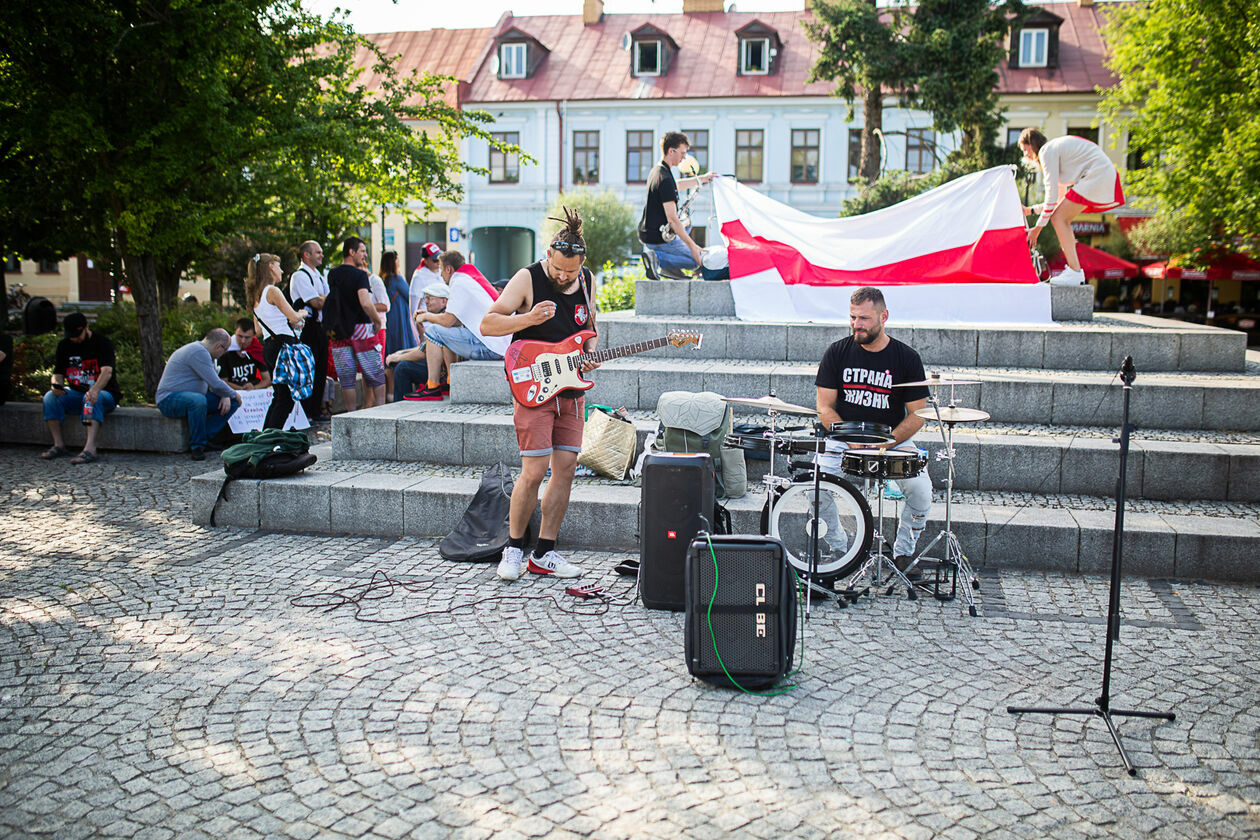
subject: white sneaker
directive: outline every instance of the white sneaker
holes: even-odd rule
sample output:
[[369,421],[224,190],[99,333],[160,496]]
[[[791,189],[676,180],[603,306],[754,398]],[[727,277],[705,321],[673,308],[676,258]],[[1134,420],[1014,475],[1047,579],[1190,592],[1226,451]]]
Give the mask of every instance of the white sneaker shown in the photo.
[[1049,284],[1058,286],[1078,286],[1085,283],[1085,275],[1082,271],[1065,268],[1063,271],[1049,279]]
[[501,560],[497,568],[497,574],[500,579],[507,581],[515,581],[520,577],[524,569],[524,556],[521,548],[509,546],[503,549]]
[[528,571],[538,574],[550,574],[560,578],[575,578],[583,574],[583,570],[565,559],[553,550],[546,553],[542,558],[530,557],[527,564]]

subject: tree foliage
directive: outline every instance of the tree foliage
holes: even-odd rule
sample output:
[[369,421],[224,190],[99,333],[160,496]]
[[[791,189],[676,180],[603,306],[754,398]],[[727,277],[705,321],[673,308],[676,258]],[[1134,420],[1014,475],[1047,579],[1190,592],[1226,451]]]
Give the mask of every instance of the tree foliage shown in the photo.
[[563,207],[578,211],[583,221],[583,236],[587,245],[586,265],[594,271],[606,263],[621,264],[634,252],[637,244],[637,217],[634,207],[618,198],[611,190],[596,190],[585,188],[577,188],[561,194],[549,206],[543,229],[547,244],[562,225],[553,219],[564,219]]
[[1109,65],[1121,81],[1103,94],[1101,110],[1107,120],[1129,132],[1130,147],[1142,149],[1151,165],[1127,173],[1125,186],[1132,202],[1155,210],[1160,221],[1143,226],[1142,247],[1208,254],[1218,247],[1256,251],[1260,228],[1260,6],[1245,0],[1153,0],[1116,9],[1102,32],[1109,48]]
[[[401,76],[375,45],[342,22],[307,13],[299,0],[35,0],[0,5],[0,22],[7,36],[0,47],[0,110],[22,117],[0,124],[0,150],[17,157],[23,170],[48,175],[49,203],[81,212],[87,230],[73,231],[69,214],[54,214],[74,236],[72,248],[121,262],[136,303],[146,391],[154,392],[163,367],[162,308],[174,304],[179,278],[191,262],[235,236],[313,238],[325,242],[367,217],[374,206],[407,198],[427,203],[460,197],[461,139],[472,135],[490,141],[487,114],[461,111],[443,100],[443,79],[424,75]],[[371,89],[360,80],[355,58],[366,55],[374,66]]]

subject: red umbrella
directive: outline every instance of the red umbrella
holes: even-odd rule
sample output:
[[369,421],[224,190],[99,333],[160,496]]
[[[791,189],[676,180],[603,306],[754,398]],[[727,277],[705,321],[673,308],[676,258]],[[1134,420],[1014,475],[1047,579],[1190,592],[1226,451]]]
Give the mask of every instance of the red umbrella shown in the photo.
[[[1087,279],[1117,279],[1135,277],[1140,273],[1137,265],[1096,248],[1077,243],[1077,254],[1082,269]],[[1063,268],[1066,264],[1064,256],[1060,253],[1048,263],[1051,270]]]
[[1142,271],[1149,277],[1156,279],[1221,280],[1260,280],[1260,264],[1240,254],[1230,253],[1213,259],[1207,269],[1194,269],[1177,266],[1168,266],[1166,262],[1159,262],[1146,266]]

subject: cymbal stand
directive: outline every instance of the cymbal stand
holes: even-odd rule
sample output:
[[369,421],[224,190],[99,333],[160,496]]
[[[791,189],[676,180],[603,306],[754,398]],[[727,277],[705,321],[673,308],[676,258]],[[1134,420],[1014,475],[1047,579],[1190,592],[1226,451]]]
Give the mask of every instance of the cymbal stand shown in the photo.
[[[932,587],[934,597],[941,601],[951,601],[957,597],[959,573],[963,578],[962,593],[968,607],[969,615],[975,617],[978,613],[973,590],[979,590],[979,579],[962,550],[958,538],[952,530],[952,493],[954,482],[954,461],[956,453],[953,447],[953,433],[954,421],[944,421],[941,417],[939,396],[931,393],[928,400],[934,408],[941,431],[945,449],[937,453],[936,459],[948,463],[945,508],[945,527],[915,557],[924,557],[937,543],[944,539],[945,557],[938,565]],[[949,593],[941,591],[947,577],[951,583]],[[953,389],[951,384],[949,408],[955,407]]]
[[866,583],[868,589],[878,589],[886,586],[885,595],[891,595],[899,583],[905,587],[908,600],[917,600],[917,592],[912,582],[893,562],[884,552],[884,540],[882,532],[884,526],[883,505],[884,490],[887,480],[881,478],[874,482],[877,498],[876,528],[873,535],[874,551],[850,579],[843,594],[854,599],[860,595],[859,584]]

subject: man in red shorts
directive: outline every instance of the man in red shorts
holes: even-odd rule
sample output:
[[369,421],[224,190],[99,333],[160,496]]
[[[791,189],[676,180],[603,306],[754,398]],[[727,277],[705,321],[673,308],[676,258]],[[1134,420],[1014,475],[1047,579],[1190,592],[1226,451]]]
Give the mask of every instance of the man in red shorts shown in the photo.
[[[582,570],[555,552],[556,540],[567,507],[584,429],[584,392],[572,389],[537,407],[526,407],[514,401],[514,423],[522,458],[521,476],[515,484],[510,505],[510,538],[497,571],[499,578],[513,582],[525,571],[568,578],[581,576]],[[565,208],[565,218],[544,258],[516,272],[480,323],[480,332],[487,336],[512,335],[514,341],[528,339],[555,343],[584,330],[594,330],[594,311],[591,299],[591,272],[584,267],[586,249],[580,215]],[[549,465],[552,473],[542,500],[539,537],[531,555],[526,558],[525,533],[538,501],[538,494]],[[586,352],[594,351],[599,339],[593,337],[583,345]],[[584,372],[597,368],[596,364],[583,365]]]

